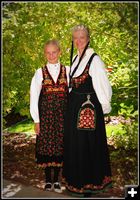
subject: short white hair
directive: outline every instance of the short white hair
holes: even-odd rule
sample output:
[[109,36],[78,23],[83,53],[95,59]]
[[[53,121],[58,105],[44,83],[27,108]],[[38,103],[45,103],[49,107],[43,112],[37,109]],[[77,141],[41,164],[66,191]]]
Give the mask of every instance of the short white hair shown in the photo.
[[72,36],[73,34],[73,33],[79,30],[82,30],[86,32],[88,38],[90,38],[89,28],[82,24],[78,25],[77,25],[72,28]]

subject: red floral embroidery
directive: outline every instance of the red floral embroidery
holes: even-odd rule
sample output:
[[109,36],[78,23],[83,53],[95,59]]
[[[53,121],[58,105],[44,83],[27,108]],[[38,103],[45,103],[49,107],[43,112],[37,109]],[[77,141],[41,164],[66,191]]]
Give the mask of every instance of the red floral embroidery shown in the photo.
[[85,82],[86,78],[89,76],[88,73],[88,67],[87,65],[83,73],[81,73],[83,74],[77,77],[73,77],[71,81],[72,87],[78,88],[81,84]]
[[87,94],[87,100],[82,104],[80,109],[78,113],[77,128],[81,130],[93,130],[95,129],[96,115],[95,108],[94,104],[90,101],[90,96],[91,95]]
[[77,127],[80,129],[94,129],[95,127],[95,121],[94,110],[90,108],[85,108],[81,110],[79,116],[78,123]]

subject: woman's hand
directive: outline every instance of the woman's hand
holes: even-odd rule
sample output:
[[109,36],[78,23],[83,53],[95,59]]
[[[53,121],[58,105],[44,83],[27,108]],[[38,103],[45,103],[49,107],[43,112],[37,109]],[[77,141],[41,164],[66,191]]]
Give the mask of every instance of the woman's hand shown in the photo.
[[35,123],[34,126],[34,130],[37,135],[39,135],[40,131],[40,123]]

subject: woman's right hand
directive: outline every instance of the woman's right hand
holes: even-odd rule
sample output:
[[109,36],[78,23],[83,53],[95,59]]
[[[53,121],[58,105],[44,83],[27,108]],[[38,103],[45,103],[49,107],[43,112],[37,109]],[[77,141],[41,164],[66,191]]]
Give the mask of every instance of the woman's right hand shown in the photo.
[[34,126],[34,130],[37,135],[39,135],[40,131],[40,123],[35,123]]

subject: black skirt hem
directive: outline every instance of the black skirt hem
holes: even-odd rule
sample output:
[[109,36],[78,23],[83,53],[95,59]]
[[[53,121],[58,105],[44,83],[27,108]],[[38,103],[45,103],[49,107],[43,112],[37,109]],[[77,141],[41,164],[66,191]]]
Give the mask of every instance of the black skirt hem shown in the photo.
[[106,192],[109,188],[112,188],[112,184],[113,185],[111,181],[110,184],[109,182],[106,186],[105,185],[103,189],[91,190],[86,190],[85,188],[84,192],[80,193],[72,191],[67,187],[66,188],[66,189],[70,195],[77,197],[84,197],[88,196],[88,194],[92,195],[93,193],[94,195]]
[[66,189],[70,192],[74,193],[75,194],[81,194],[81,195],[85,193],[91,193],[95,194],[97,193],[104,192],[108,187],[112,187],[112,181],[110,176],[105,176],[101,184],[100,185],[90,184],[92,183],[83,185],[83,187],[79,188],[80,187],[73,186],[67,182],[65,178],[63,177],[62,176],[62,180],[65,185]]

